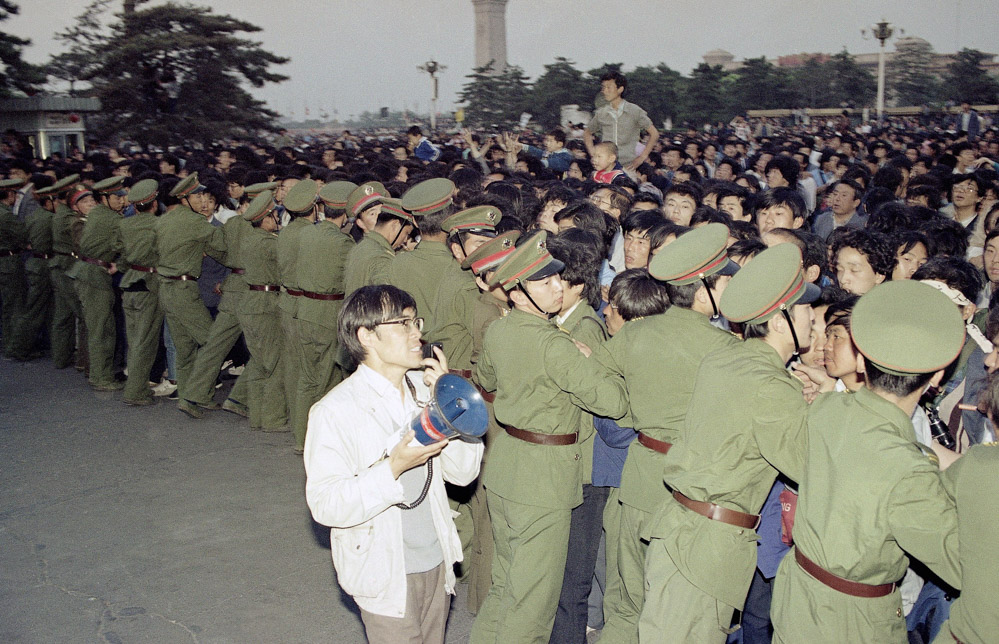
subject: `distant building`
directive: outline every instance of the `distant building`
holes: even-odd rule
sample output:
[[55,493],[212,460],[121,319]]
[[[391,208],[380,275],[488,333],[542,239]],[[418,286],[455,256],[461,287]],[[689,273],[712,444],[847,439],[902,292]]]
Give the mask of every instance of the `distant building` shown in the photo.
[[12,129],[25,136],[32,147],[36,157],[47,158],[54,153],[59,153],[66,157],[73,147],[85,151],[85,136],[86,128],[83,114],[101,110],[100,101],[96,98],[67,97],[53,96],[36,96],[27,98],[13,98],[0,100],[0,131]]

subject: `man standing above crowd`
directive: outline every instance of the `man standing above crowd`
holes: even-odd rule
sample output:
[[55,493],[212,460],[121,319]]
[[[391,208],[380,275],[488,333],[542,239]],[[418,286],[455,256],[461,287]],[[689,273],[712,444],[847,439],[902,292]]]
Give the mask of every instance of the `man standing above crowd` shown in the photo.
[[[645,111],[638,106],[623,99],[627,86],[626,77],[618,71],[605,73],[601,78],[601,93],[607,104],[596,111],[586,128],[583,139],[591,157],[594,152],[594,137],[598,136],[603,140],[617,144],[619,161],[629,173],[633,173],[651,154],[659,137],[658,131]],[[643,130],[647,132],[649,137],[641,154],[636,150]]]

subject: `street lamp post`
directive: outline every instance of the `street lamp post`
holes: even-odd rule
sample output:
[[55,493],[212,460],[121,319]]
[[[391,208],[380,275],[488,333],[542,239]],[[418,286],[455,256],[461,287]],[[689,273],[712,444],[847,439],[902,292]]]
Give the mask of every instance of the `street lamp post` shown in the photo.
[[431,60],[418,67],[419,70],[428,73],[431,78],[432,87],[431,104],[431,112],[430,119],[432,132],[436,130],[436,118],[438,94],[438,82],[437,73],[446,69],[446,66],[442,65],[435,61]]
[[[885,49],[886,42],[893,36],[894,29],[886,20],[882,19],[882,21],[876,24],[871,27],[871,34],[879,41],[880,45],[878,62],[877,95],[877,114],[879,122],[883,119],[885,86],[885,58],[886,54]],[[866,36],[866,30],[861,30],[861,33]]]

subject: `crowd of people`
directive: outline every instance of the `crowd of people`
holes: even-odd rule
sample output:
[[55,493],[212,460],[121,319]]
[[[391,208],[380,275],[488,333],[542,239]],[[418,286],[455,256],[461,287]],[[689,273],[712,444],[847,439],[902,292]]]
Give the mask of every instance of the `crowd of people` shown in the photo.
[[[415,125],[400,137],[341,135],[271,143],[242,141],[158,153],[117,149],[45,159],[6,157],[0,189],[0,307],[4,358],[20,361],[50,359],[57,370],[76,366],[96,391],[122,391],[121,402],[142,407],[169,396],[190,419],[218,409],[246,417],[251,429],[291,432],[308,474],[306,497],[316,520],[329,527],[338,582],[359,604],[369,641],[441,641],[457,574],[469,585],[469,607],[477,614],[471,642],[838,641],[997,641],[999,614],[990,601],[999,563],[991,547],[999,459],[992,419],[999,410],[999,225],[999,133],[967,105],[946,128],[855,126],[844,120],[752,129],[743,120],[717,129],[661,133],[626,95],[628,79],[614,72],[602,78],[603,102],[579,139],[559,129],[485,136],[466,130],[438,138]],[[473,381],[491,412],[485,445],[455,440],[422,445],[405,432],[443,373]],[[223,380],[234,379],[223,400],[215,400]]]

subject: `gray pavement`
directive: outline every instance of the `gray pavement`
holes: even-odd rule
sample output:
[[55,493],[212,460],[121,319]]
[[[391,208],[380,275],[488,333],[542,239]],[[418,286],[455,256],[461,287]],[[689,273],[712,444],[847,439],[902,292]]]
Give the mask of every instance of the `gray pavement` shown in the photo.
[[[339,590],[330,558],[327,529],[313,523],[304,499],[304,470],[290,434],[251,431],[244,419],[221,411],[207,413],[200,422],[182,415],[171,400],[141,409],[123,405],[120,393],[94,393],[75,369],[56,371],[46,359],[24,364],[0,360],[0,642],[214,643],[233,642],[365,642],[355,604]],[[465,585],[459,584],[448,624],[448,643],[466,642],[473,618],[464,607]]]

